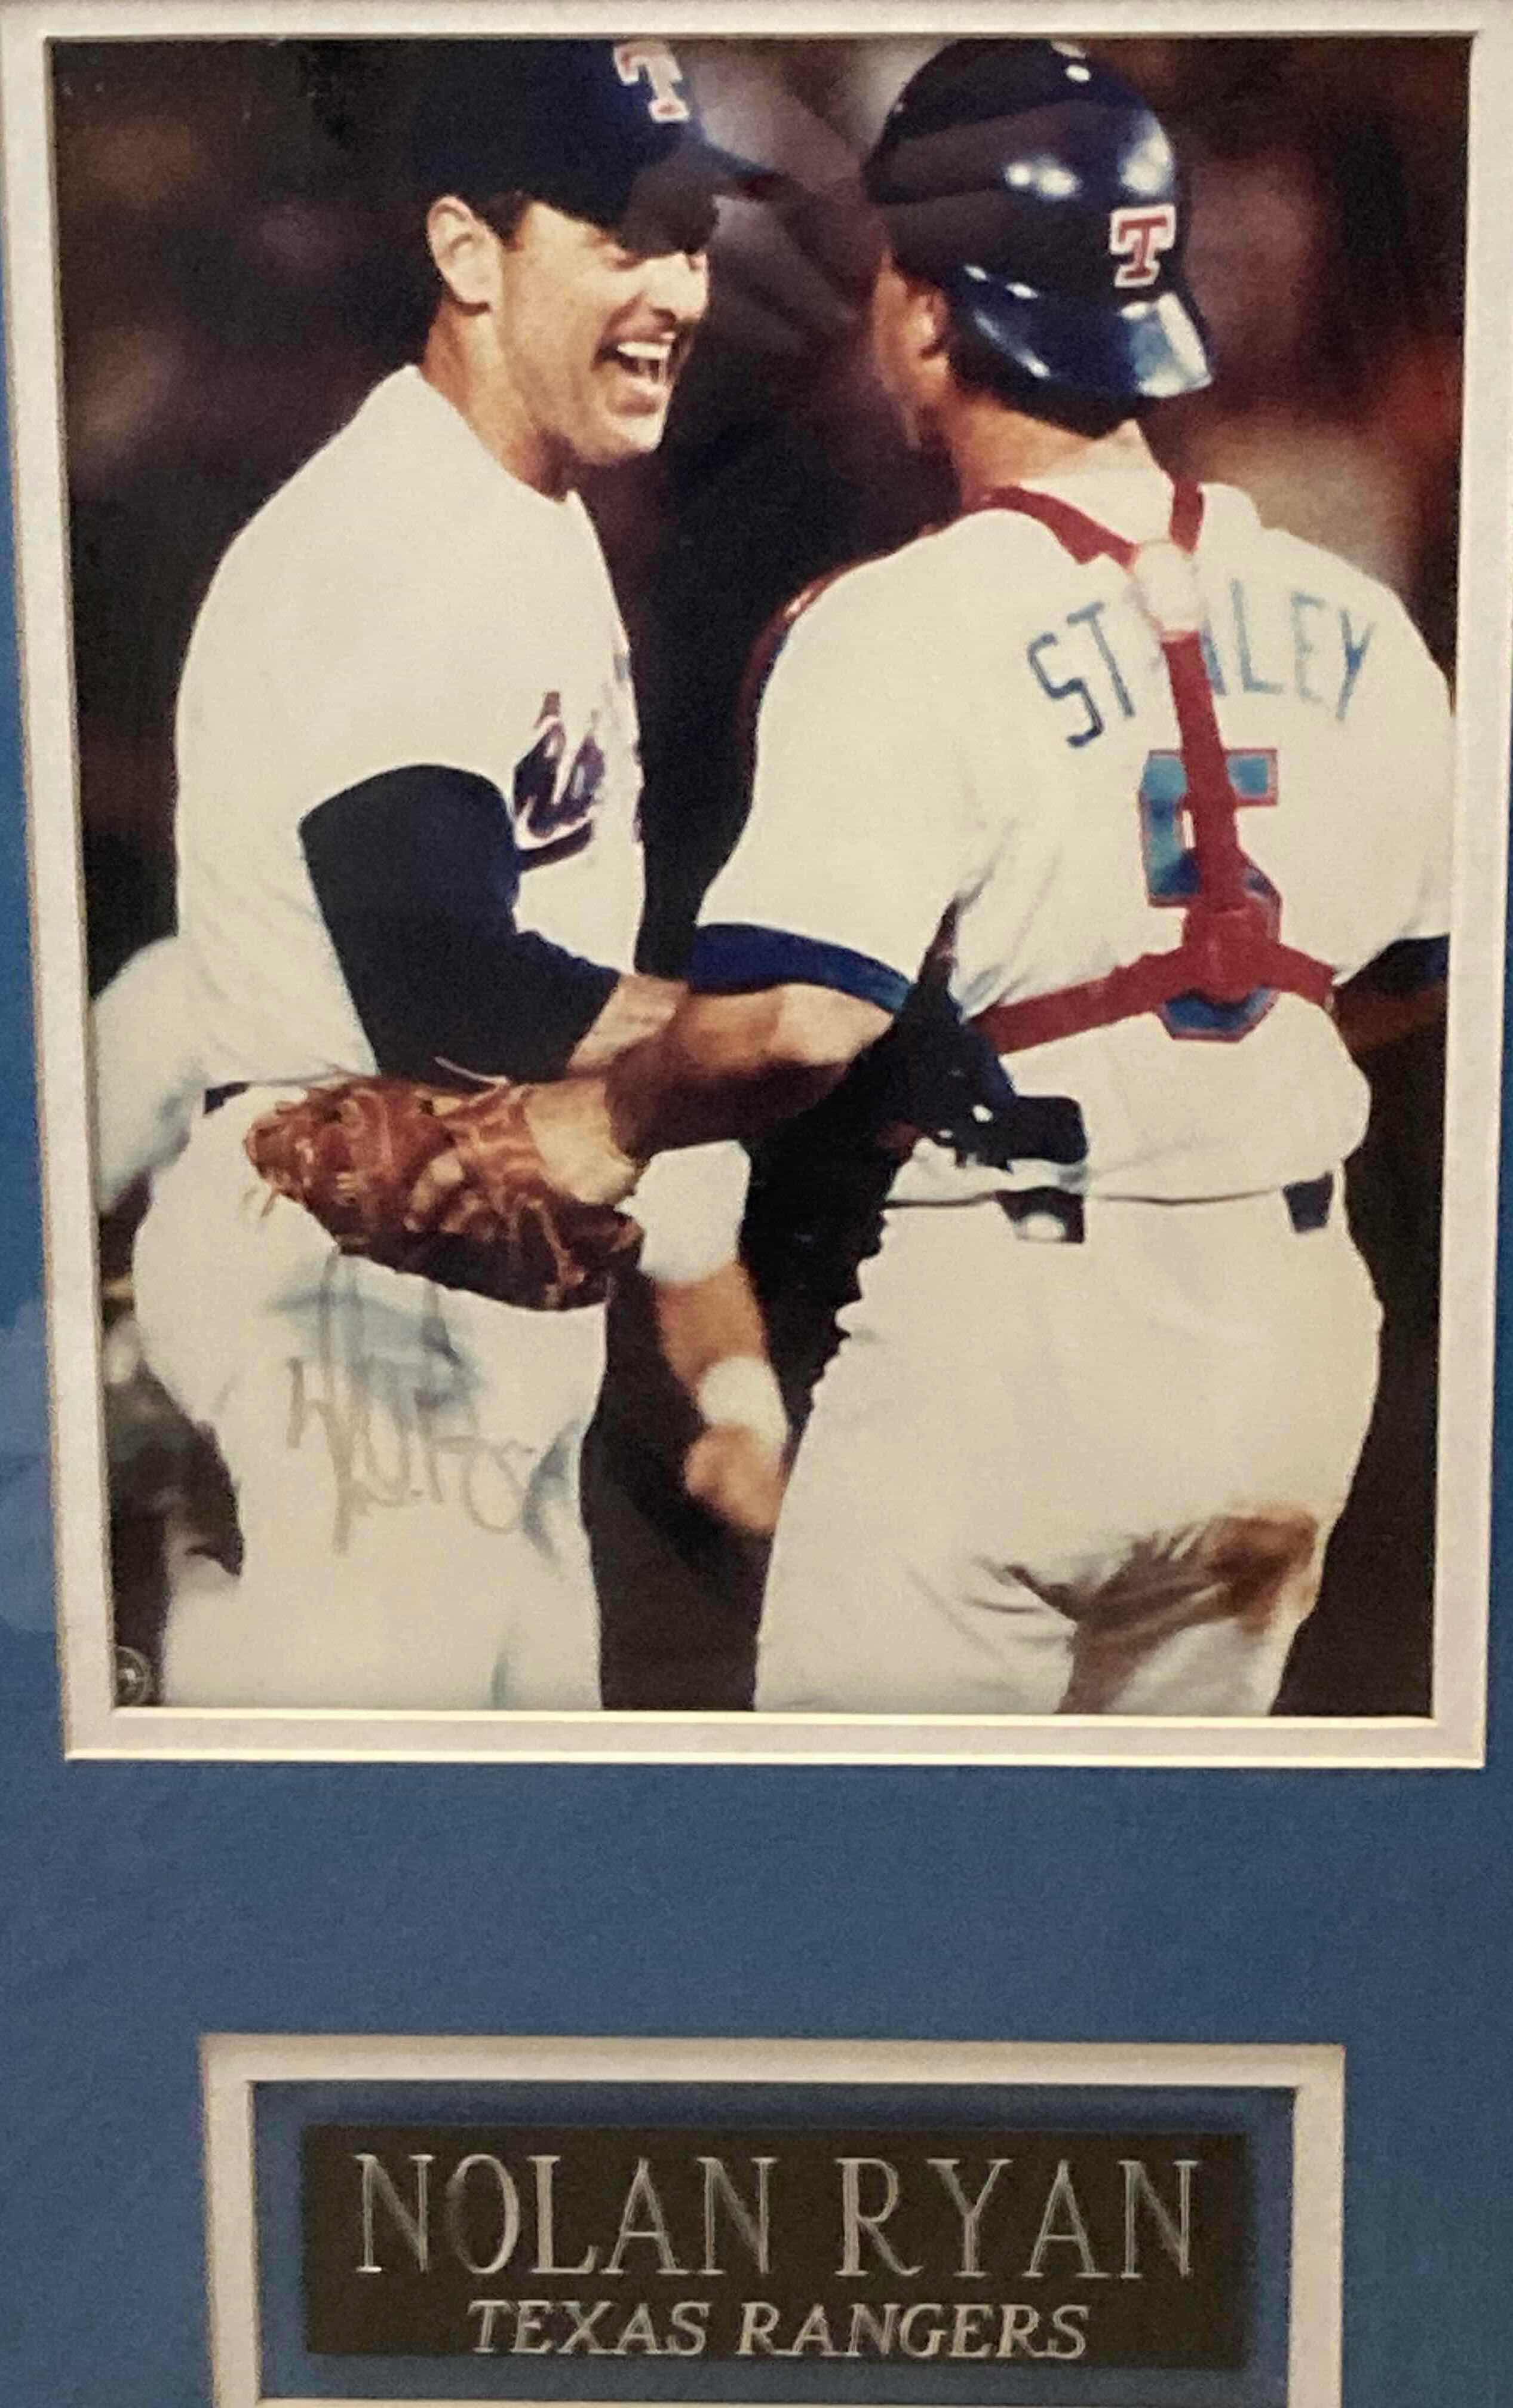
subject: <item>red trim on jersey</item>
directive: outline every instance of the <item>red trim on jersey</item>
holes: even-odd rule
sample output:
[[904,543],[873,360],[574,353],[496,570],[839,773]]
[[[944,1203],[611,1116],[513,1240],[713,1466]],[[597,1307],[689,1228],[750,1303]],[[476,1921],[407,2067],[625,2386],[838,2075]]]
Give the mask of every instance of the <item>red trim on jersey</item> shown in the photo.
[[1200,485],[1190,480],[1174,480],[1174,497],[1170,532],[1172,540],[1183,551],[1189,553],[1195,551],[1201,536],[1204,509],[1203,495]]
[[[1145,955],[1101,977],[1024,1001],[993,1005],[973,1020],[1000,1054],[1016,1053],[1153,1011],[1185,994],[1195,993],[1217,1004],[1234,1004],[1259,988],[1292,993],[1327,1010],[1333,993],[1333,968],[1282,943],[1268,922],[1267,904],[1247,891],[1236,808],[1200,631],[1181,630],[1160,633],[1180,738],[1198,884],[1184,914],[1181,941],[1174,950]],[[976,508],[1012,509],[1040,522],[1081,566],[1107,557],[1128,573],[1140,548],[1054,494],[1010,487],[990,492]],[[1174,487],[1169,539],[1190,556],[1203,531],[1203,497],[1197,484],[1179,480]]]
[[1001,508],[1014,510],[1042,523],[1079,565],[1085,566],[1102,556],[1112,559],[1128,571],[1135,555],[1136,546],[1055,494],[1021,487],[994,488],[973,506],[974,510]]

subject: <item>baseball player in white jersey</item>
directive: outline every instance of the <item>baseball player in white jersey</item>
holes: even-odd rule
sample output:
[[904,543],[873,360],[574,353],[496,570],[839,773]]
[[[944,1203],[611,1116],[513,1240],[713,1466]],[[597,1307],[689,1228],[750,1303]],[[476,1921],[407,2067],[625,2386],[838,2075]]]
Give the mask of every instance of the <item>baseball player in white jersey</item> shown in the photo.
[[[264,1185],[243,1149],[247,1127],[281,1095],[350,1071],[453,1080],[595,1068],[665,1020],[679,990],[630,972],[641,902],[637,730],[625,635],[578,476],[655,449],[680,366],[704,309],[714,197],[755,173],[707,142],[671,52],[656,42],[439,43],[415,115],[414,168],[439,297],[422,361],[391,376],[238,537],[218,569],[187,652],[177,720],[180,936],[206,1098],[182,1156],[161,1175],[135,1252],[138,1312],[149,1362],[192,1417],[214,1431],[236,1487],[245,1559],[237,1585],[179,1602],[166,1636],[165,1696],[171,1704],[575,1708],[598,1702],[597,1615],[578,1497],[579,1450],[602,1372],[603,1309],[536,1314],[340,1255],[313,1218]],[[707,1418],[763,1441],[770,1481],[781,1443],[755,1310],[732,1259],[745,1175],[738,1147],[704,1149],[640,1207],[672,1362],[694,1388],[725,1354]],[[729,1467],[713,1448],[693,1484],[717,1493]]]
[[1203,330],[1180,277],[1185,200],[1168,138],[1134,91],[1069,43],[972,41],[939,52],[896,103],[866,170],[887,236],[870,325],[876,367],[915,437],[950,452],[962,501],[954,523],[834,581],[791,616],[764,687],[748,827],[705,901],[687,1000],[666,1029],[587,1087],[546,1091],[531,1119],[544,1149],[594,1125],[627,1161],[780,1116],[826,1091],[852,1059],[943,982],[956,1025],[954,1090],[919,1109],[838,1354],[822,1382],[782,1513],[764,1609],[756,1701],[768,1710],[982,1714],[1251,1715],[1269,1709],[1350,1482],[1375,1397],[1378,1305],[1345,1220],[1341,1166],[1363,1135],[1368,1093],[1332,1016],[1333,988],[1391,950],[1394,975],[1443,976],[1451,762],[1446,686],[1397,598],[1339,559],[1263,525],[1239,491],[1173,484],[1140,431],[1149,407],[1210,380]]

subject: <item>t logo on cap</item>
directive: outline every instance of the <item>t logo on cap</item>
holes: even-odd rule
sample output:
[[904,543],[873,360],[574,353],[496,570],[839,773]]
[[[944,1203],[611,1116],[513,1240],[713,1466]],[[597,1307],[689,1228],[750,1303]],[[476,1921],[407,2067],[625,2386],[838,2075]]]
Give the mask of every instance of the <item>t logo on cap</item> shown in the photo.
[[1160,254],[1174,248],[1176,238],[1176,211],[1174,205],[1167,203],[1143,208],[1127,206],[1115,209],[1110,218],[1109,251],[1123,261],[1113,280],[1117,289],[1145,288],[1157,282],[1160,272]]
[[690,121],[691,111],[681,91],[682,73],[673,52],[661,41],[633,41],[615,44],[612,55],[621,81],[630,87],[644,79],[651,89],[647,113],[656,123],[667,123]]

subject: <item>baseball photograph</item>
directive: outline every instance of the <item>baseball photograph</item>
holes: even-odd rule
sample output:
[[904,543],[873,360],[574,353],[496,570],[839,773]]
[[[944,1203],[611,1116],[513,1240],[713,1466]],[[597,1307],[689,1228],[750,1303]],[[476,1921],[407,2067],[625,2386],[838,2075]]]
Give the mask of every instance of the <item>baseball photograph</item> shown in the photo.
[[1185,10],[1176,35],[1004,6],[998,29],[785,34],[686,9],[666,36],[514,7],[270,18],[134,7],[16,11],[6,59],[7,205],[64,1635],[72,1735],[123,1753],[960,1753],[1045,1760],[1475,1761],[1482,1684],[1506,723],[1505,635],[1472,614],[1508,509],[1505,338],[1477,350],[1476,43],[1463,33],[1269,30],[1260,9]]

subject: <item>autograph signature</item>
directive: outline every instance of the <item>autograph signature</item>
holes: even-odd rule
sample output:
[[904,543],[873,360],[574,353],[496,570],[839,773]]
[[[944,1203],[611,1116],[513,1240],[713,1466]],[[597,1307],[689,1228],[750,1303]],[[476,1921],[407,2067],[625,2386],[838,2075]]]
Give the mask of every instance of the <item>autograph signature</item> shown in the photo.
[[428,1288],[415,1354],[404,1365],[368,1349],[363,1302],[353,1281],[336,1286],[345,1268],[339,1257],[323,1277],[318,1301],[316,1359],[289,1358],[291,1388],[286,1443],[295,1451],[313,1426],[325,1440],[335,1482],[334,1549],[345,1552],[357,1516],[375,1507],[397,1508],[421,1499],[442,1505],[451,1498],[476,1527],[501,1536],[518,1526],[539,1450],[518,1440],[491,1440],[479,1429],[477,1409],[433,1291]]

